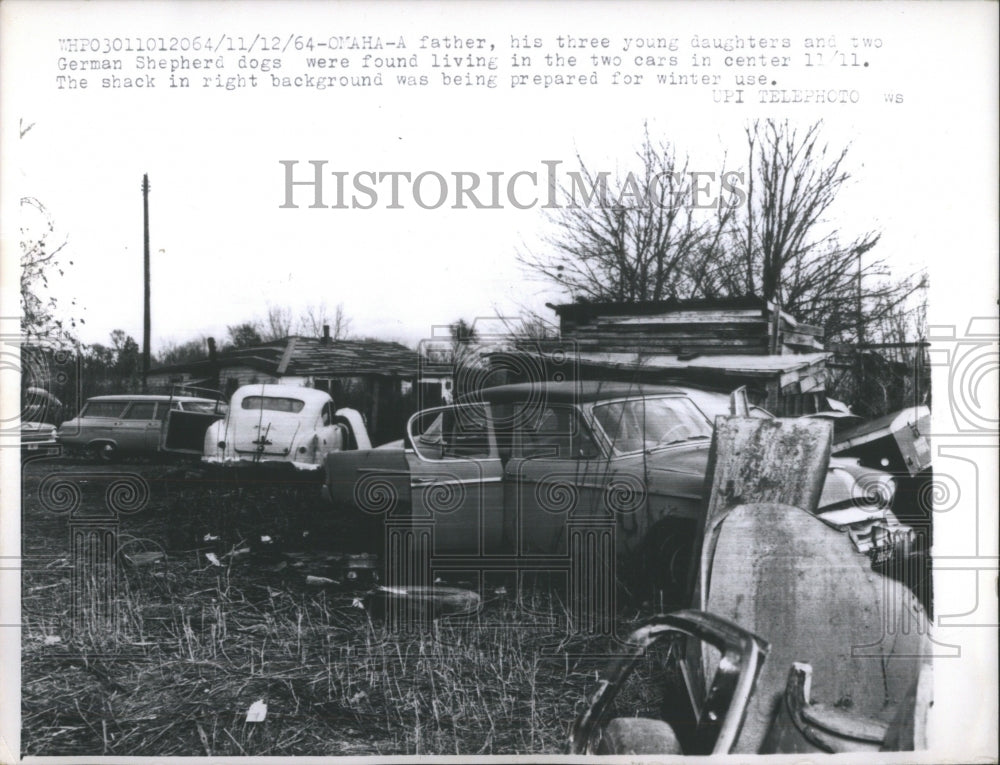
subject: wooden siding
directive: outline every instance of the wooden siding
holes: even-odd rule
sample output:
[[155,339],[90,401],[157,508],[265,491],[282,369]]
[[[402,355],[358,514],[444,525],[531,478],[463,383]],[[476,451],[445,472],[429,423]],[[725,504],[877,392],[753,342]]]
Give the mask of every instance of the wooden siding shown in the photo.
[[[762,355],[770,354],[774,312],[773,306],[757,301],[702,301],[690,306],[679,304],[605,304],[558,306],[554,308],[560,314],[562,339],[575,341],[578,351],[633,352],[641,350],[648,353],[673,354],[681,357],[731,354]],[[786,313],[780,313],[777,349],[783,353],[815,352],[822,349],[822,329],[800,323]]]

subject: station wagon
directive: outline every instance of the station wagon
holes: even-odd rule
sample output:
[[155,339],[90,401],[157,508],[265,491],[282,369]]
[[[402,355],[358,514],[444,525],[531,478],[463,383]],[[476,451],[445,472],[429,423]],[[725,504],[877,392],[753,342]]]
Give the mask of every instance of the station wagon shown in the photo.
[[73,450],[87,450],[107,461],[120,455],[154,453],[159,450],[164,423],[171,411],[192,412],[222,416],[226,406],[210,398],[144,394],[99,395],[88,399],[77,416],[61,424],[56,433],[57,441]]

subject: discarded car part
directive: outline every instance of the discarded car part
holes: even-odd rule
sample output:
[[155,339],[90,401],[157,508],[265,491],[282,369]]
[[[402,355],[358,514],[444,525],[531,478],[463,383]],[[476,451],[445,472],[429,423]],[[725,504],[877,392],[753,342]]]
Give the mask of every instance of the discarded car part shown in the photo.
[[[225,416],[228,408],[220,391],[197,388],[185,387],[177,391],[172,391],[171,396],[181,401],[180,393],[190,395],[190,391],[194,390],[203,395],[198,404],[192,404],[185,406],[171,406],[166,415],[162,429],[160,447],[160,451],[196,455],[200,456],[203,452],[205,433],[212,424]],[[207,404],[206,399],[215,402]]]
[[[771,503],[738,506],[713,519],[706,531],[702,553],[701,608],[737,623],[771,642],[768,664],[762,671],[735,751],[754,754],[762,750],[785,690],[787,668],[795,662],[807,662],[813,667],[812,688],[825,703],[848,705],[861,717],[880,719],[890,718],[909,692],[931,654],[928,621],[915,596],[902,584],[872,570],[868,555],[858,552],[847,535],[799,508]],[[690,663],[708,676],[712,666],[707,660]]]
[[[613,731],[615,751],[600,751],[600,737],[604,721],[621,686],[635,668],[638,659],[655,643],[665,638],[680,635],[711,645],[722,654],[717,670],[703,697],[694,701],[696,724],[693,749],[683,754],[721,754],[730,752],[740,733],[747,709],[768,650],[767,642],[727,620],[706,612],[685,610],[652,619],[628,638],[631,653],[615,661],[605,673],[596,692],[591,696],[586,709],[574,723],[569,744],[570,754],[628,753],[626,747],[639,742],[624,735],[629,732],[643,737],[642,749],[647,749],[651,739],[665,747],[672,747],[678,741],[653,721],[632,725],[622,721]],[[676,749],[657,752],[645,751],[635,753],[676,754]]]
[[850,713],[829,705],[811,705],[810,700],[812,668],[809,664],[794,663],[789,672],[784,698],[785,706],[796,729],[811,743],[821,751],[833,753],[852,751],[879,751],[885,738],[889,727],[888,723]]
[[376,587],[380,580],[380,561],[377,555],[369,554],[331,553],[318,560],[294,561],[296,557],[293,553],[290,557],[294,560],[292,565],[300,568],[306,564],[323,573],[306,575],[306,584],[329,584],[358,591],[369,591]]
[[915,476],[930,467],[932,458],[929,437],[931,431],[930,410],[926,405],[908,408],[856,425],[838,436],[833,449],[835,454],[857,457],[863,465],[890,471],[895,474],[907,474]]
[[483,604],[479,594],[471,590],[461,588],[433,585],[405,587],[379,586],[365,596],[363,602],[366,609],[380,616],[386,616],[395,620],[397,625],[406,626],[419,626],[439,617],[471,615],[478,612]]
[[932,464],[932,455],[929,438],[931,425],[929,407],[916,405],[852,427],[836,437],[833,449],[835,454],[855,459],[863,466],[887,471],[894,476],[895,494],[892,509],[896,517],[913,528],[914,536],[909,545],[909,559],[892,561],[894,573],[912,586],[930,613],[933,606],[931,550],[933,546],[933,531],[932,512],[936,487]]
[[363,419],[359,413],[351,409],[334,410],[334,401],[327,392],[301,386],[270,384],[253,384],[238,388],[233,395],[226,416],[208,427],[203,438],[203,462],[230,465],[244,463],[288,463],[301,470],[318,470],[327,454],[347,449],[352,445],[369,449],[371,444]]
[[832,435],[830,426],[823,422],[776,418],[769,420],[745,417],[717,418],[707,470],[711,482],[706,522],[710,524],[716,516],[737,505],[759,502],[777,502],[802,508],[811,513],[817,510],[827,473]]
[[930,705],[932,685],[931,664],[923,663],[918,679],[911,687],[895,716],[890,719],[875,718],[859,714],[852,709],[814,702],[811,698],[812,668],[809,664],[794,663],[789,671],[783,701],[762,748],[763,753],[781,753],[913,751],[926,748],[926,718]]

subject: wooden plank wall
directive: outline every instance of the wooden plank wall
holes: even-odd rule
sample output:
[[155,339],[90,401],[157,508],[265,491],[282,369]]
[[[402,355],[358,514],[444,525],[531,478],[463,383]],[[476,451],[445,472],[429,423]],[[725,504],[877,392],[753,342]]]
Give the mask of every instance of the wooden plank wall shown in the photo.
[[[747,309],[696,309],[672,311],[657,315],[594,315],[578,321],[571,317],[564,317],[561,325],[562,337],[575,339],[581,351],[662,353],[682,356],[739,354],[766,355],[769,351],[771,326],[767,311],[751,308]],[[783,351],[822,350],[821,331],[817,328],[799,324],[794,328],[786,321],[782,321],[781,334]]]

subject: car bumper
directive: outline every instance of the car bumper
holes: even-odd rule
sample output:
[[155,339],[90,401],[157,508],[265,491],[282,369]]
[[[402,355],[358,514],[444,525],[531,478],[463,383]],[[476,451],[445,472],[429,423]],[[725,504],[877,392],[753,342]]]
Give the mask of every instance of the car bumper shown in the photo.
[[43,440],[23,441],[21,444],[22,451],[31,452],[58,448],[60,444],[56,439],[47,439]]
[[278,458],[269,459],[265,458],[257,460],[237,458],[201,457],[202,463],[208,465],[243,468],[261,468],[282,470],[286,468],[304,472],[315,472],[320,470],[323,465],[299,462]]

